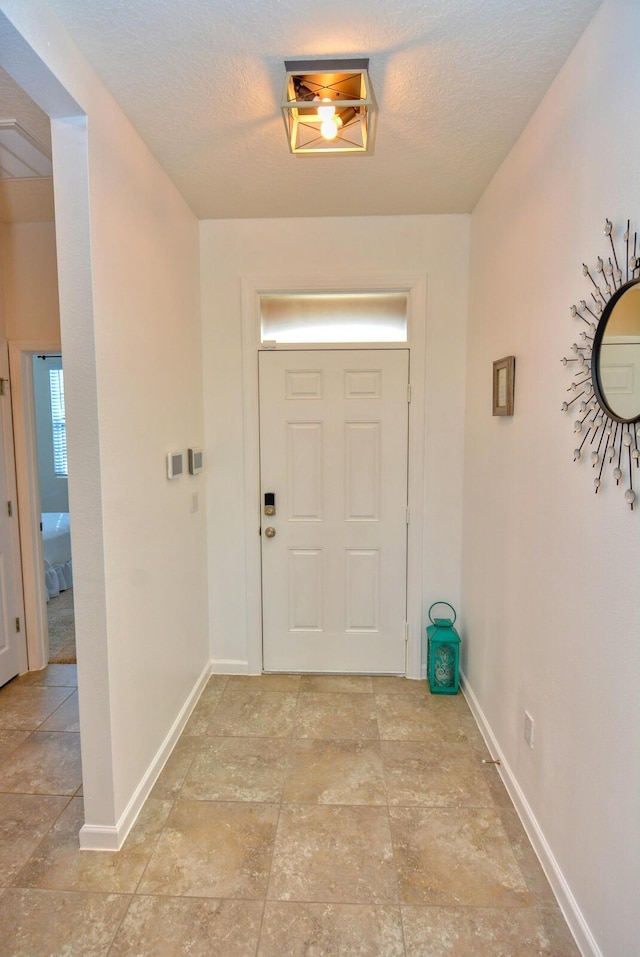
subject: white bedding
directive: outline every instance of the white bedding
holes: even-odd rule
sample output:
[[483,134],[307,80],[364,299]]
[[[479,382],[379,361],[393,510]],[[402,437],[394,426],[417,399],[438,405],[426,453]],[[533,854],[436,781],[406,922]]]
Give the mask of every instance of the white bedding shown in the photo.
[[59,513],[45,513],[41,514],[45,573],[45,587],[47,601],[72,586],[72,561],[68,511]]

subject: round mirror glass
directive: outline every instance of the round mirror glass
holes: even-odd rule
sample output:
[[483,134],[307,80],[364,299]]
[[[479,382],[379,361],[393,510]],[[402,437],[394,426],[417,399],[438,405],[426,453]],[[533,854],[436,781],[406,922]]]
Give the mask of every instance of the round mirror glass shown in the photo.
[[626,422],[633,421],[640,417],[640,283],[636,280],[623,288],[613,297],[603,315],[594,342],[594,384],[599,397],[618,420]]

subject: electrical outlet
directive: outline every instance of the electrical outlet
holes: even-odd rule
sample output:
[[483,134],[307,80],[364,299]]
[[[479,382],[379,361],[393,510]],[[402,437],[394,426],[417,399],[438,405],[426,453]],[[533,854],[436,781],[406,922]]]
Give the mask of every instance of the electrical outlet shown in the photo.
[[199,505],[199,501],[198,492],[194,492],[192,495],[191,508],[191,512],[194,513],[198,511]]
[[533,748],[534,740],[534,720],[529,712],[525,711],[524,716],[524,738],[530,748]]

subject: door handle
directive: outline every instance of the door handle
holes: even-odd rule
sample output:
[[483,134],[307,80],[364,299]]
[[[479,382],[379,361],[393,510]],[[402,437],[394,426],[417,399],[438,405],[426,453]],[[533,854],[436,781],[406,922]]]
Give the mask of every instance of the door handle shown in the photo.
[[268,538],[274,538],[276,535],[276,529],[273,527],[266,527],[265,530],[265,536]]

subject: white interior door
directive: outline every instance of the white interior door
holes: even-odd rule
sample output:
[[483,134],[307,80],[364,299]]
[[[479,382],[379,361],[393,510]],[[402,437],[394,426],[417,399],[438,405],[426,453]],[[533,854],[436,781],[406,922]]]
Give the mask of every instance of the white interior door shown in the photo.
[[12,424],[9,388],[8,353],[7,343],[0,344],[0,375],[3,387],[0,397],[0,687],[16,675],[26,663],[26,645],[24,635],[24,620],[20,568],[19,542]]
[[[408,350],[320,351],[260,352],[260,408],[263,620],[263,670],[347,673],[405,673],[408,414]],[[275,497],[275,515],[265,515],[265,495]]]

